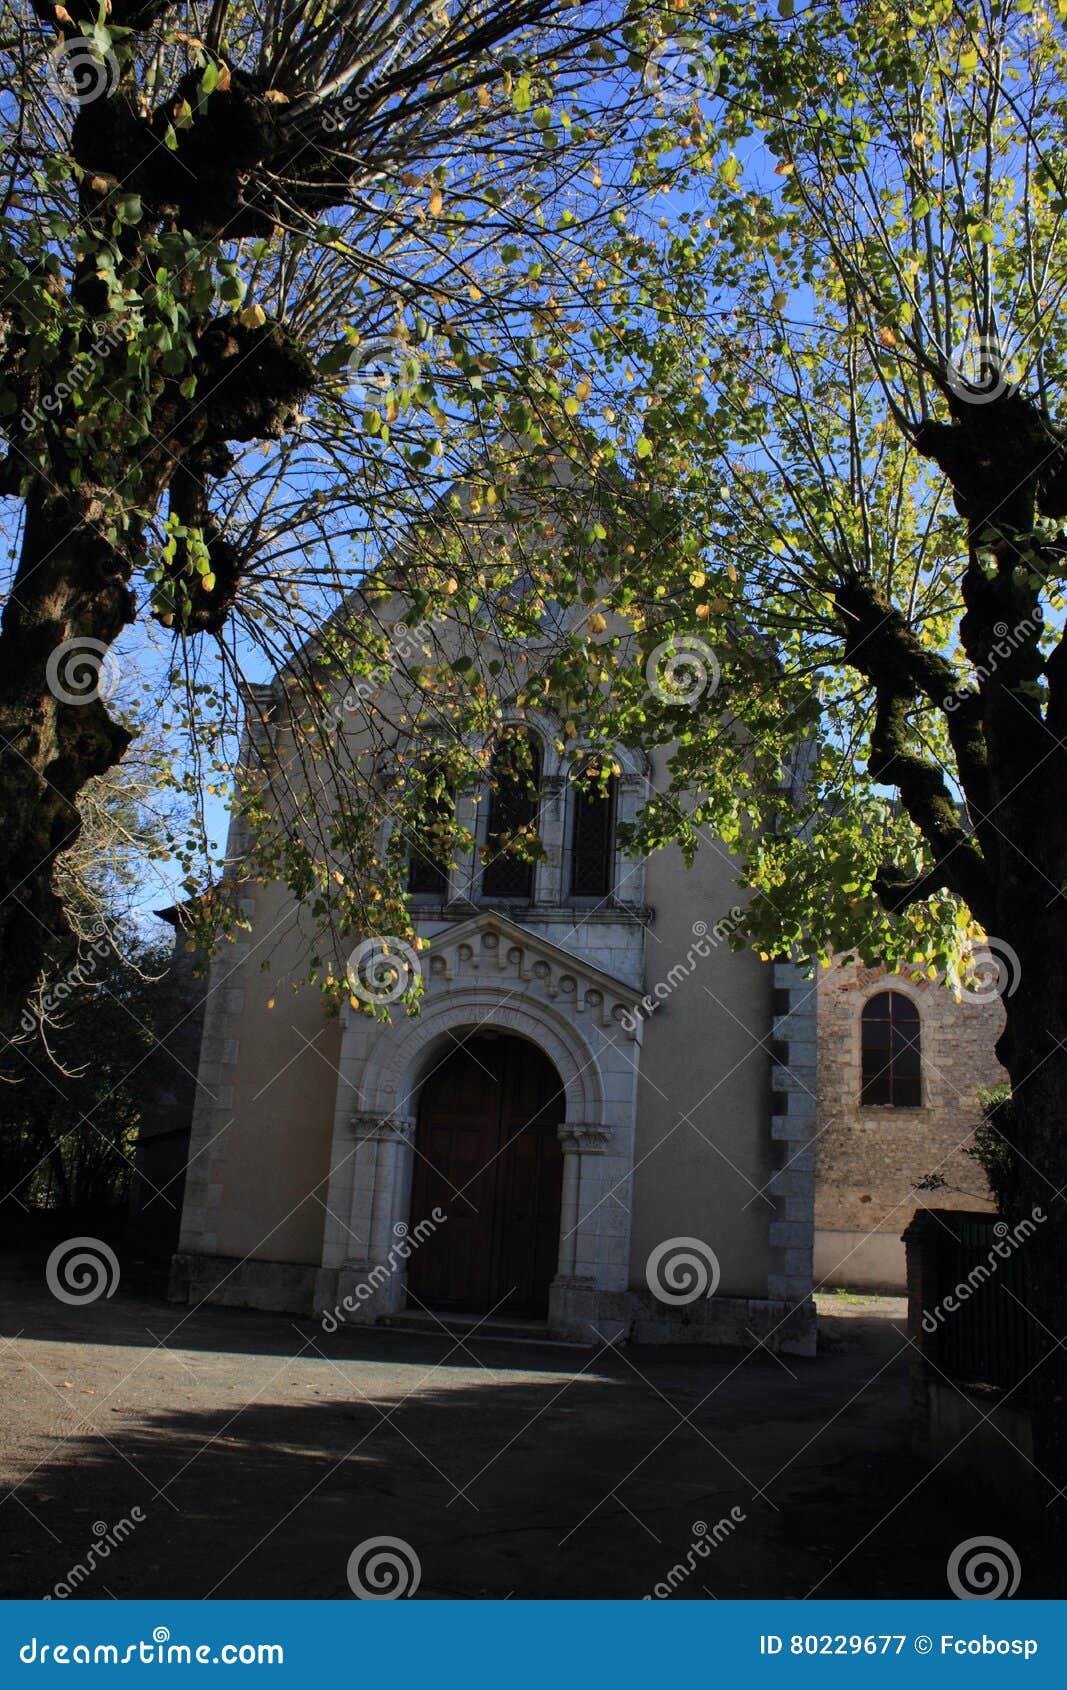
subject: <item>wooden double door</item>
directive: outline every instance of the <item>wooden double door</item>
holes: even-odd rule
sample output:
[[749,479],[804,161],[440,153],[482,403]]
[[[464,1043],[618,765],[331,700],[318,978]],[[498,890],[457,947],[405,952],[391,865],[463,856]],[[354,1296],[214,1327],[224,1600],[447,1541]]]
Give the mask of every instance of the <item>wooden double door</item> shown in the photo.
[[563,1088],[553,1065],[535,1045],[515,1036],[478,1034],[458,1044],[424,1082],[418,1107],[411,1219],[413,1229],[438,1206],[449,1219],[411,1253],[407,1272],[412,1304],[475,1313],[545,1314],[558,1260],[563,1159],[557,1132],[564,1108]]

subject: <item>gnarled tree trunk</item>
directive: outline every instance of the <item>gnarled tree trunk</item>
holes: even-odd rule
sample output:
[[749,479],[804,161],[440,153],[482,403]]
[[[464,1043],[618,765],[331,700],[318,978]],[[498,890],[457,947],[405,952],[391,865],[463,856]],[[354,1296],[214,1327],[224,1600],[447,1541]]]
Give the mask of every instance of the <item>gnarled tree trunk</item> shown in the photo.
[[0,623],[0,789],[5,795],[0,837],[0,1031],[10,1037],[40,973],[43,958],[63,951],[70,931],[52,884],[56,856],[74,841],[81,826],[75,802],[86,782],[120,760],[131,735],[110,717],[100,690],[108,649],[135,612],[128,567],[95,527],[92,500],[68,498],[37,486],[26,500],[22,549],[16,579]]

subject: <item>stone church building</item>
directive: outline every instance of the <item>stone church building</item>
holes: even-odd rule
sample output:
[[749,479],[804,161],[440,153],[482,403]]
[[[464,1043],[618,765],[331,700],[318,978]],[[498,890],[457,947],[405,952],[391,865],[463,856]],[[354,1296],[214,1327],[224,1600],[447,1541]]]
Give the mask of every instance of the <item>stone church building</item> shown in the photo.
[[[559,1338],[737,1343],[810,1352],[815,1341],[811,1284],[815,1083],[815,995],[797,969],[729,951],[737,872],[725,849],[710,840],[690,872],[670,850],[640,862],[620,852],[617,827],[640,809],[656,775],[655,760],[618,751],[618,773],[594,800],[560,751],[564,725],[549,712],[508,710],[498,730],[525,736],[536,786],[535,823],[544,856],[534,864],[493,851],[501,786],[458,796],[458,819],[473,832],[477,847],[448,870],[412,857],[409,891],[418,928],[423,993],[416,1016],[397,1008],[387,1023],[346,1002],[338,1018],[325,1018],[318,990],[290,991],[307,964],[307,918],[281,885],[246,882],[247,935],[221,947],[211,969],[172,1294],[363,1322],[410,1317],[521,1321]],[[247,693],[245,759],[285,758],[296,704],[286,672]],[[234,820],[228,855],[237,861],[246,845]],[[359,711],[345,731],[361,733]],[[345,940],[358,955],[363,935]]]
[[[316,990],[288,991],[307,959],[303,914],[281,886],[249,881],[245,905],[250,931],[220,949],[210,973],[172,1296],[318,1315],[326,1322],[480,1322],[568,1340],[727,1344],[814,1353],[813,1284],[902,1285],[901,1233],[921,1195],[916,1182],[946,1166],[968,1207],[982,1180],[958,1148],[972,1120],[976,1064],[995,1076],[993,1011],[969,1023],[970,1043],[955,1040],[950,994],[889,982],[915,1016],[877,1026],[883,1056],[869,1056],[864,1005],[886,995],[886,981],[835,967],[813,982],[786,961],[770,963],[727,946],[740,895],[726,848],[709,839],[690,870],[670,849],[641,862],[622,855],[616,829],[641,808],[659,761],[622,752],[609,790],[593,802],[558,750],[562,724],[549,712],[513,709],[500,728],[526,736],[537,790],[534,817],[545,855],[535,863],[493,856],[496,799],[483,791],[458,799],[477,848],[448,869],[412,858],[410,885],[424,990],[418,1014],[381,1021],[350,1004],[329,1020]],[[293,695],[284,675],[247,691],[246,758],[284,755]],[[245,843],[235,820],[228,855],[238,859]]]

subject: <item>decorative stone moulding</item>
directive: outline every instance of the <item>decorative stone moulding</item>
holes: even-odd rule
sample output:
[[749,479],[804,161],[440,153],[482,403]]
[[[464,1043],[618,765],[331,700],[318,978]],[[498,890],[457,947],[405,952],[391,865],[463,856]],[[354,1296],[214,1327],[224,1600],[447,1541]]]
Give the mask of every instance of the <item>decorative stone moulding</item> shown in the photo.
[[632,987],[523,928],[498,912],[487,912],[457,930],[433,935],[428,964],[428,982],[431,987],[454,988],[457,983],[474,975],[489,983],[503,978],[536,988],[546,999],[574,1015],[588,1015],[591,1021],[614,1034],[633,1040],[638,1036],[641,1021],[631,1013],[641,994]]
[[612,1149],[613,1131],[610,1127],[598,1124],[586,1123],[564,1122],[558,1128],[558,1136],[563,1150],[587,1154],[606,1154]]
[[416,1125],[415,1117],[382,1117],[376,1114],[356,1113],[350,1117],[350,1128],[355,1139],[408,1143],[413,1143]]

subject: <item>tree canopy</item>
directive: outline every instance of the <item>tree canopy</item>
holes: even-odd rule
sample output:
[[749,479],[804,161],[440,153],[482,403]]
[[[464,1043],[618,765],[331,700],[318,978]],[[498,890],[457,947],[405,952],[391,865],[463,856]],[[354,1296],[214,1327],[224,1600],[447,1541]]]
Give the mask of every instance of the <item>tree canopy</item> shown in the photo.
[[[51,867],[76,832],[78,792],[124,752],[130,731],[106,706],[109,667],[142,673],[164,721],[189,736],[177,778],[196,793],[225,778],[243,674],[286,663],[344,595],[387,557],[428,619],[484,571],[458,540],[448,569],[426,570],[410,549],[411,532],[458,479],[477,480],[476,502],[488,506],[551,444],[596,472],[603,448],[582,420],[590,382],[562,383],[571,344],[595,361],[631,283],[602,273],[603,240],[643,219],[700,127],[700,101],[718,75],[706,20],[642,0],[449,0],[428,7],[395,0],[328,0],[316,8],[286,1],[24,0],[7,8],[0,38],[0,415],[7,446],[0,473],[14,561],[0,636],[0,778],[8,823],[0,849],[0,929],[9,959],[6,1015],[13,1016],[39,970],[42,943],[65,930]],[[352,892],[338,893],[318,850],[290,873],[340,901],[349,927],[372,913]],[[344,679],[358,678],[377,662],[377,634],[354,631]],[[500,559],[498,579],[515,578],[515,561]],[[573,543],[592,543],[583,517]]]
[[[642,364],[645,462],[662,496],[663,541],[620,574],[605,604],[629,618],[602,718],[605,733],[676,745],[671,784],[645,812],[641,840],[710,833],[734,845],[757,892],[748,927],[766,946],[799,945],[809,956],[858,947],[865,959],[950,967],[977,930],[1013,943],[1026,899],[1058,906],[1067,869],[1058,827],[1045,834],[1062,782],[1064,532],[1067,508],[1062,407],[1067,206],[1058,152],[1067,96],[1064,28],[1057,9],[1005,5],[811,5],[788,25],[754,25],[723,71],[725,152],[705,175],[702,214],[677,234],[689,261],[676,269],[676,320],[667,334],[634,325],[623,353]],[[587,703],[596,709],[600,653]]]

